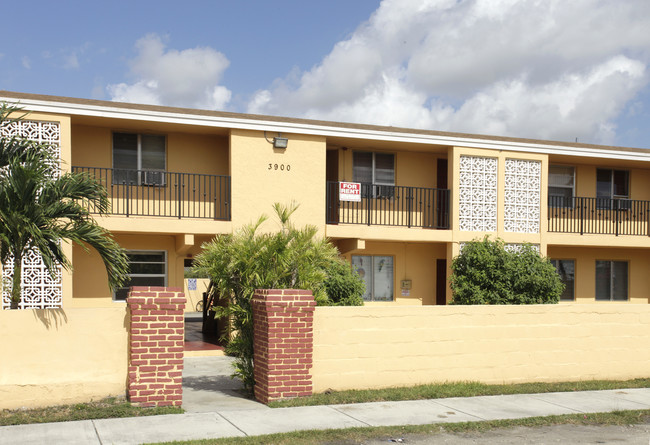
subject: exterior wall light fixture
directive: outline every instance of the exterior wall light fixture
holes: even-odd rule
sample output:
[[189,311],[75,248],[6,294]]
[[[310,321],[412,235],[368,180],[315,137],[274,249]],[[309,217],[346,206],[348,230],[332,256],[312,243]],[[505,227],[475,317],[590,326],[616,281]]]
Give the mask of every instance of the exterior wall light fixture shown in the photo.
[[268,138],[265,130],[264,135],[267,142],[272,143],[274,148],[282,149],[286,149],[288,145],[288,138],[284,137],[282,137],[282,135],[279,131],[277,137],[275,137],[271,140]]

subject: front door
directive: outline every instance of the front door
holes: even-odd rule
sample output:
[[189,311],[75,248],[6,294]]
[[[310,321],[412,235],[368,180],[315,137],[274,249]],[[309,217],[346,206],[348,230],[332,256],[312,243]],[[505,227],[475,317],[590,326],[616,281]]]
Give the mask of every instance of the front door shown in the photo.
[[447,263],[446,259],[436,259],[436,305],[446,305],[447,279],[446,275],[447,273]]
[[338,224],[339,215],[338,208],[339,208],[338,181],[339,155],[338,150],[326,150],[326,197],[327,201],[326,220],[326,224]]
[[437,180],[436,203],[435,207],[436,211],[436,228],[449,228],[449,208],[448,195],[444,190],[448,189],[448,160],[439,158],[437,161]]

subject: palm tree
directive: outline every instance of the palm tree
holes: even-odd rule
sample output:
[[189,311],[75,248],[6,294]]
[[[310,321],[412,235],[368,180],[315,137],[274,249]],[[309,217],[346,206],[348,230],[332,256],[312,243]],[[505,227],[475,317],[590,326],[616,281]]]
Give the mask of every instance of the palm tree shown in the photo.
[[[125,280],[128,269],[128,263],[126,253],[107,232],[92,219],[88,210],[90,204],[102,214],[108,210],[107,190],[89,175],[82,173],[70,173],[60,174],[60,168],[49,152],[48,147],[16,137],[0,137],[0,260],[4,265],[12,256],[14,269],[11,290],[11,308],[17,308],[21,298],[22,258],[29,249],[38,249],[48,270],[54,275],[58,264],[69,270],[72,266],[62,249],[60,240],[67,240],[82,246],[87,250],[89,246],[98,252],[106,267],[110,289],[118,288]],[[0,108],[0,127],[16,120],[8,117],[19,109],[4,104]]]

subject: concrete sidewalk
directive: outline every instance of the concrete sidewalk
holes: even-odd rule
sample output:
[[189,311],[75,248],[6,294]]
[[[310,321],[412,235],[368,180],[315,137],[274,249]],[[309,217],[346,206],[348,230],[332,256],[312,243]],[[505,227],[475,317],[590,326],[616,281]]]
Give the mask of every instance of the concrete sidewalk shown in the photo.
[[385,402],[354,404],[270,409],[262,405],[247,409],[226,409],[210,412],[131,418],[109,419],[0,427],[0,444],[32,444],[55,443],[78,444],[135,444],[167,441],[256,435],[314,429],[337,429],[354,427],[408,425],[508,419],[565,414],[605,412],[623,410],[650,409],[650,388],[618,390],[495,396],[437,399],[417,401]]

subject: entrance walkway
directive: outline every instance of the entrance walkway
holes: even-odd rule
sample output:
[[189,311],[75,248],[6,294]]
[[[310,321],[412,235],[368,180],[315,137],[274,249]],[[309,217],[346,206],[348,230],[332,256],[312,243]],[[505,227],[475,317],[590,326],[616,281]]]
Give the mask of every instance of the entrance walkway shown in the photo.
[[218,336],[206,334],[202,333],[202,312],[189,312],[185,314],[185,330],[184,357],[211,356],[222,356],[224,348],[219,345]]
[[189,413],[196,413],[213,412],[223,410],[247,410],[254,409],[269,410],[267,406],[245,397],[242,392],[240,380],[230,378],[233,371],[232,365],[233,357],[223,356],[189,357],[184,358],[183,383],[183,409]]

